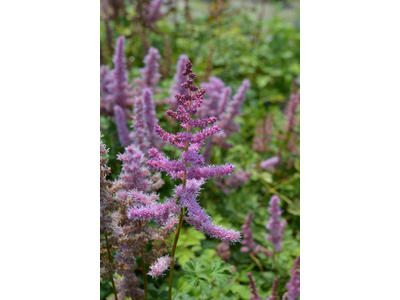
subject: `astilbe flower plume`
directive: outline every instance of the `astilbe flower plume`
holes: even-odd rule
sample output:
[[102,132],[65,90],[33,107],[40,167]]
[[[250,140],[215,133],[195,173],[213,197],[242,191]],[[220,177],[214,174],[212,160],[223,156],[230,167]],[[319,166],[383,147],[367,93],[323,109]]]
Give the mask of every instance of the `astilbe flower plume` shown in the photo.
[[247,253],[249,252],[254,253],[258,253],[259,251],[260,246],[255,243],[253,239],[253,235],[251,227],[253,212],[249,211],[246,217],[245,222],[242,227],[242,231],[243,237],[242,246],[239,251]]
[[129,131],[126,123],[125,113],[122,108],[118,105],[114,105],[114,114],[117,127],[118,135],[121,145],[125,147],[126,146],[130,144],[130,143]]
[[157,141],[158,137],[155,133],[154,131],[154,127],[158,124],[158,120],[156,116],[155,104],[154,103],[152,90],[148,88],[144,88],[142,92],[142,96],[144,103],[145,110],[144,111],[146,124],[149,132],[149,138],[150,146],[153,147],[160,144]]
[[290,95],[290,99],[286,106],[284,111],[286,118],[287,121],[286,126],[286,130],[289,132],[293,131],[296,124],[296,120],[295,116],[297,115],[297,107],[299,106],[300,102],[300,91],[296,92],[298,93],[293,93]]
[[137,97],[134,103],[133,126],[132,124],[133,129],[130,134],[130,138],[133,142],[142,152],[146,152],[150,146],[149,138],[150,140],[150,134],[145,117],[145,103],[141,97]]
[[140,70],[141,78],[135,78],[134,81],[138,86],[135,90],[136,94],[140,95],[142,89],[146,87],[152,89],[150,90],[155,91],[155,89],[161,76],[159,72],[159,61],[161,57],[157,48],[152,47],[151,46],[148,52],[144,59],[145,67]]
[[219,243],[216,248],[217,248],[217,254],[221,259],[225,261],[229,260],[231,256],[230,245],[226,242],[222,241],[224,242]]
[[249,278],[249,285],[251,294],[250,299],[251,300],[259,300],[261,299],[259,295],[258,294],[257,287],[253,276],[251,272],[248,272],[247,274]]
[[118,105],[125,111],[128,116],[129,110],[133,103],[133,97],[132,88],[128,81],[128,76],[126,68],[125,55],[124,51],[125,37],[121,36],[117,39],[115,53],[113,60],[114,66],[110,82],[107,86],[109,93],[105,100],[106,104],[103,109],[113,109],[114,105]]
[[280,158],[277,156],[275,156],[273,157],[261,162],[260,165],[260,167],[266,170],[270,171],[274,170],[279,163],[280,162]]
[[149,28],[153,27],[153,24],[162,17],[161,10],[162,0],[153,0],[147,5],[146,10],[147,14],[146,17],[146,21],[147,25]]
[[[140,282],[136,277],[134,272],[137,268],[135,257],[141,257],[143,264],[151,264],[158,258],[166,254],[166,250],[168,247],[167,240],[177,221],[173,216],[170,217],[169,210],[155,217],[160,223],[168,223],[169,228],[163,227],[157,228],[146,226],[147,219],[142,217],[135,219],[130,218],[128,213],[133,207],[138,211],[155,207],[159,207],[163,208],[163,204],[158,202],[158,196],[153,192],[161,187],[163,183],[159,173],[151,174],[145,163],[144,155],[137,146],[129,145],[123,154],[118,155],[118,159],[122,162],[122,170],[118,180],[113,184],[120,187],[115,196],[117,211],[112,214],[112,240],[116,242],[119,246],[115,259],[118,273],[124,278],[117,281],[119,295],[124,299],[123,297],[130,297],[133,299],[141,299],[144,292],[137,288]],[[152,246],[146,253],[146,245],[150,242]]]
[[176,110],[179,104],[175,96],[177,94],[188,96],[189,95],[187,89],[183,88],[181,84],[184,84],[186,80],[186,76],[182,75],[182,72],[185,70],[186,66],[186,61],[190,60],[188,59],[187,55],[180,55],[180,56],[177,63],[176,72],[174,76],[174,82],[169,91],[171,97],[168,101],[168,102],[173,110]]
[[253,139],[253,144],[252,149],[257,152],[261,153],[265,153],[269,148],[268,143],[271,142],[272,138],[274,121],[272,113],[269,113],[267,118],[258,122],[255,131],[255,135]]
[[291,279],[286,285],[286,287],[288,291],[288,300],[295,300],[299,295],[300,297],[300,255],[299,255],[294,262],[294,264],[290,272],[291,274]]
[[169,268],[171,262],[171,258],[167,255],[164,256],[159,258],[158,259],[150,268],[150,272],[149,270],[148,275],[152,276],[153,278],[162,277],[166,274],[163,273]]
[[110,92],[108,88],[109,85],[112,81],[112,76],[110,71],[108,67],[104,65],[100,67],[100,110],[101,114],[105,115],[109,115],[113,113],[113,108],[111,104],[107,99],[109,99]]
[[[182,127],[186,131],[172,134],[165,131],[158,125],[155,126],[155,131],[164,141],[169,143],[179,149],[184,149],[179,160],[170,160],[161,153],[155,148],[150,149],[149,154],[151,158],[147,163],[153,169],[165,172],[174,179],[182,179],[182,184],[176,186],[173,199],[180,199],[177,204],[178,211],[183,208],[187,209],[185,216],[185,220],[196,229],[213,238],[219,238],[220,240],[232,243],[240,241],[240,233],[233,230],[228,230],[213,223],[211,218],[199,204],[197,198],[200,190],[205,180],[215,177],[220,177],[228,175],[234,170],[234,166],[229,164],[218,166],[205,165],[204,158],[199,152],[206,139],[216,133],[221,129],[217,126],[212,124],[216,122],[216,118],[212,117],[201,119],[192,119],[191,116],[196,114],[203,101],[204,89],[198,89],[193,83],[193,79],[197,76],[191,70],[192,65],[190,61],[186,61],[186,67],[181,74],[187,77],[187,81],[182,84],[182,87],[189,90],[189,95],[176,94],[176,98],[179,103],[178,107],[176,111],[169,110],[167,114],[179,122]],[[200,130],[192,133],[191,130],[198,127]],[[172,206],[171,211],[175,210]]]
[[280,201],[279,196],[273,195],[270,201],[268,210],[270,214],[270,218],[266,226],[270,233],[266,235],[266,239],[268,239],[273,245],[276,252],[282,252],[282,241],[286,223],[285,220],[280,220],[282,212],[280,208]]
[[278,282],[278,278],[275,278],[273,284],[271,294],[266,300],[279,300],[279,296],[277,292]]
[[239,169],[229,177],[225,179],[225,184],[229,187],[233,189],[237,189],[241,186],[245,185],[250,179],[251,175],[250,171],[244,171],[243,169]]

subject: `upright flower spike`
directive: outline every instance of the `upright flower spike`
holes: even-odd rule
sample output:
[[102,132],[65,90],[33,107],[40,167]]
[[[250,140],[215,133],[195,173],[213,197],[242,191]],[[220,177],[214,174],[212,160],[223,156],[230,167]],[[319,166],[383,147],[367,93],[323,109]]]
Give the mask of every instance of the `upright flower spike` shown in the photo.
[[112,80],[107,87],[110,93],[106,99],[112,106],[119,105],[122,109],[127,110],[130,108],[133,103],[133,93],[130,85],[128,82],[128,76],[126,68],[124,48],[125,38],[124,36],[120,36],[117,40],[115,54],[113,60],[114,64],[114,68],[112,74]]
[[156,117],[156,112],[154,103],[153,99],[153,95],[152,91],[148,88],[144,88],[142,92],[142,96],[144,103],[145,111],[144,109],[146,124],[148,129],[150,146],[154,147],[156,144],[155,140],[156,142],[157,137],[154,131],[155,126],[158,124],[158,120]]
[[271,171],[275,169],[278,164],[279,164],[280,160],[278,156],[274,156],[276,157],[273,157],[261,162],[260,165],[260,167],[266,170]]
[[102,65],[100,69],[100,110],[101,114],[106,115],[112,115],[113,111],[113,108],[110,102],[108,101],[107,100],[110,94],[108,87],[112,81],[112,76],[110,71],[106,65]]
[[147,87],[154,91],[156,87],[161,76],[159,72],[159,59],[161,59],[161,55],[159,53],[158,49],[155,48],[151,46],[148,52],[144,59],[145,67],[140,70],[142,78],[137,78],[133,81],[136,83],[142,88]]
[[256,244],[253,239],[253,234],[251,228],[253,213],[252,211],[249,211],[245,220],[245,222],[242,227],[243,239],[242,243],[242,247],[240,249],[241,252],[246,252],[244,253],[252,252],[253,250],[256,246]]
[[280,220],[280,215],[281,217],[282,212],[280,208],[280,201],[279,196],[273,195],[270,201],[268,210],[270,214],[270,218],[266,227],[270,232],[270,234],[267,234],[266,237],[273,245],[276,252],[282,252],[282,241],[285,227],[286,223],[284,220]]
[[125,117],[125,113],[122,108],[118,105],[114,105],[114,114],[117,127],[118,135],[121,145],[125,147],[129,145],[130,143],[129,131],[127,126]]
[[255,135],[253,141],[253,145],[252,149],[260,153],[264,153],[269,149],[268,144],[272,139],[274,121],[272,113],[269,113],[266,119],[259,121],[256,127],[255,131]]
[[288,288],[288,300],[296,300],[297,297],[300,296],[300,256],[298,256],[295,261],[290,273],[291,273],[291,279],[286,285],[287,290]]
[[[218,166],[205,165],[204,158],[199,152],[206,139],[218,132],[220,128],[213,124],[218,120],[214,117],[210,117],[203,119],[192,119],[192,116],[196,114],[201,106],[203,101],[204,89],[198,89],[193,83],[193,79],[197,76],[192,71],[192,64],[187,60],[185,68],[182,72],[182,76],[187,76],[187,81],[181,84],[183,88],[188,90],[188,94],[177,94],[176,98],[179,104],[176,111],[169,110],[167,114],[179,122],[181,126],[186,131],[175,134],[171,134],[162,129],[159,125],[155,126],[155,131],[164,141],[169,143],[179,149],[184,149],[179,160],[170,160],[167,158],[155,148],[150,149],[149,154],[151,158],[147,163],[153,169],[165,172],[174,179],[182,179],[182,184],[176,186],[174,198],[179,199],[178,208],[187,208],[187,212],[184,217],[186,221],[200,231],[213,238],[218,238],[229,243],[240,242],[240,232],[236,232],[216,225],[212,222],[211,218],[199,204],[197,198],[202,185],[207,178],[220,177],[228,175],[234,170],[234,166],[229,164]],[[195,128],[199,128],[199,130],[192,133],[191,130]]]
[[148,27],[152,27],[154,23],[162,17],[161,11],[162,0],[152,0],[148,5],[146,8],[147,13],[146,18],[147,25]]
[[248,272],[247,274],[249,278],[249,286],[251,294],[250,299],[251,300],[259,300],[261,299],[259,295],[258,294],[257,287],[255,282],[254,277],[253,277],[251,272]]
[[300,92],[296,92],[298,93],[293,93],[290,95],[290,99],[286,106],[284,111],[286,118],[287,121],[286,128],[287,131],[293,131],[296,121],[295,115],[297,114],[297,107],[299,106],[300,102]]
[[130,135],[131,139],[138,148],[143,152],[147,152],[150,146],[149,138],[150,140],[150,134],[146,120],[145,113],[145,104],[142,98],[140,97],[135,99],[134,105],[133,130]]
[[186,89],[181,86],[186,80],[186,76],[182,75],[182,73],[185,69],[186,65],[186,61],[188,61],[188,57],[185,55],[180,55],[179,59],[177,63],[177,67],[176,72],[174,76],[174,82],[169,91],[171,98],[168,102],[169,102],[173,110],[176,110],[178,106],[178,103],[175,97],[176,94],[185,95],[189,96],[188,95],[188,93],[187,89]]
[[279,296],[277,292],[278,280],[278,278],[275,278],[273,284],[271,294],[266,300],[279,300]]

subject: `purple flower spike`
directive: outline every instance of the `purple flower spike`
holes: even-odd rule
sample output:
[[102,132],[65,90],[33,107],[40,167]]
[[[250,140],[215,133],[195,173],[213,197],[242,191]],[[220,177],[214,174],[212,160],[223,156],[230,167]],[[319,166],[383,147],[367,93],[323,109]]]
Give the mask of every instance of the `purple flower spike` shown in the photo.
[[139,97],[135,99],[133,125],[134,130],[131,134],[131,138],[134,143],[141,151],[145,152],[149,149],[150,145],[149,138],[150,138],[150,134],[147,123],[145,117],[145,108],[143,99]]
[[258,294],[257,287],[254,278],[251,273],[252,272],[248,272],[247,274],[249,278],[249,285],[251,293],[250,300],[260,300],[260,296]]
[[182,75],[182,73],[184,70],[186,66],[186,61],[188,61],[188,57],[185,55],[180,55],[177,65],[176,74],[175,72],[174,79],[174,83],[169,91],[171,97],[169,100],[169,102],[173,110],[177,110],[178,103],[175,97],[176,94],[184,95],[188,95],[188,91],[181,86],[186,80],[186,76]]
[[240,249],[241,252],[246,252],[244,253],[252,252],[253,248],[257,245],[256,244],[253,239],[253,234],[251,228],[253,213],[252,211],[249,211],[245,220],[245,222],[242,227],[242,231],[243,237],[242,246]]
[[[221,129],[217,126],[212,124],[218,120],[214,117],[202,119],[194,119],[191,117],[197,113],[203,102],[204,88],[199,89],[193,84],[193,80],[196,76],[192,71],[192,65],[190,61],[186,61],[185,66],[181,74],[187,77],[187,80],[181,84],[181,88],[188,90],[183,94],[179,94],[175,95],[178,105],[176,111],[170,110],[166,113],[171,117],[179,122],[184,131],[173,134],[167,132],[158,125],[155,126],[155,132],[165,141],[179,149],[183,149],[180,159],[174,160],[170,160],[162,154],[156,148],[151,148],[148,153],[151,158],[147,163],[151,168],[157,170],[165,172],[174,179],[182,179],[182,184],[176,186],[174,199],[180,198],[178,205],[181,208],[187,208],[187,213],[184,219],[197,230],[200,231],[213,238],[217,238],[228,243],[234,243],[240,241],[240,232],[226,229],[214,224],[211,218],[199,204],[197,198],[201,187],[205,180],[209,178],[226,176],[232,173],[235,167],[229,164],[218,166],[205,165],[204,157],[199,153],[202,146],[208,137],[212,136]],[[199,128],[200,130],[193,133],[190,131],[195,128]]]
[[292,93],[290,96],[290,99],[285,108],[285,113],[287,121],[286,128],[287,131],[293,131],[294,127],[296,124],[296,120],[295,116],[297,113],[297,107],[299,106],[300,102],[300,92],[296,93]]
[[162,58],[161,57],[158,50],[154,47],[150,47],[148,53],[144,59],[145,67],[141,69],[140,70],[142,78],[136,78],[134,81],[142,87],[142,88],[147,87],[153,90],[155,89],[161,76],[159,72],[159,65],[158,60]]
[[279,206],[280,204],[280,200],[278,196],[274,195],[270,199],[268,211],[270,212],[270,218],[266,227],[270,232],[270,234],[267,234],[266,237],[273,245],[276,252],[282,252],[282,241],[285,227],[286,223],[285,220],[280,221],[280,217],[282,212]]
[[114,111],[115,119],[117,127],[118,134],[121,145],[125,147],[130,144],[130,140],[128,127],[127,126],[125,117],[125,113],[122,108],[118,105],[114,105]]
[[172,260],[168,255],[156,259],[158,260],[154,263],[154,264],[150,266],[150,270],[148,273],[148,275],[152,276],[154,278],[158,277],[162,276],[161,277],[165,276],[164,272],[170,267],[170,264]]
[[142,92],[142,96],[144,103],[145,111],[144,109],[146,123],[150,137],[150,144],[151,146],[155,146],[155,139],[157,138],[155,133],[154,130],[155,126],[158,124],[158,120],[156,117],[156,112],[154,103],[153,99],[153,95],[152,91],[148,88],[144,88]]
[[113,105],[118,105],[125,110],[129,108],[133,103],[133,93],[130,85],[128,82],[128,77],[125,62],[125,56],[124,49],[125,37],[121,36],[117,39],[115,53],[113,61],[114,63],[114,68],[112,74],[112,81],[107,87],[109,94],[105,100]]
[[260,167],[266,170],[271,171],[275,169],[278,164],[279,164],[280,160],[278,156],[276,156],[271,158],[270,158],[260,163]]
[[154,23],[162,17],[162,15],[160,11],[162,3],[162,0],[154,0],[150,2],[147,7],[147,13],[146,20],[148,24],[149,27],[151,27],[153,22]]
[[300,297],[300,256],[298,256],[295,261],[292,269],[291,270],[291,279],[286,285],[287,290],[288,288],[288,300],[295,300],[299,295]]
[[278,278],[275,278],[273,284],[271,294],[266,300],[279,300],[279,297],[277,291],[278,282]]

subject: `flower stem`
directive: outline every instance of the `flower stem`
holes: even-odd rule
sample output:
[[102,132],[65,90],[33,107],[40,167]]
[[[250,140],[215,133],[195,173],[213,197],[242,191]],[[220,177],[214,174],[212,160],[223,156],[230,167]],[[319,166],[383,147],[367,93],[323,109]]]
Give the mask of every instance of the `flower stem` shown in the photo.
[[[104,234],[105,238],[106,244],[108,256],[110,262],[111,264],[111,253],[107,237],[107,233]],[[113,276],[111,275],[110,277],[112,285],[114,295],[116,300],[118,300]]]
[[142,249],[142,270],[143,280],[145,296],[145,300],[149,299],[148,298],[148,293],[147,276],[147,272],[144,261],[144,252]]
[[173,276],[175,261],[175,253],[179,236],[183,221],[183,218],[184,212],[182,207],[181,210],[178,227],[176,233],[175,237],[171,254],[172,261],[171,262],[170,274],[169,279],[168,296],[168,300],[171,300],[172,296],[172,292]]

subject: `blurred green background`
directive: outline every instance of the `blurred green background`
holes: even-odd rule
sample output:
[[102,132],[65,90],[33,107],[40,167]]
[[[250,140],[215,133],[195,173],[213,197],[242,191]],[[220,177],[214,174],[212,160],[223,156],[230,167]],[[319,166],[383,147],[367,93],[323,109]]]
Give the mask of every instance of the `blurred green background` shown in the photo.
[[[157,47],[162,57],[160,71],[162,77],[159,87],[161,92],[155,95],[155,99],[161,100],[169,96],[168,91],[172,83],[178,56],[185,53],[193,63],[193,69],[198,76],[196,83],[204,82],[211,76],[219,77],[236,92],[243,79],[248,78],[251,83],[242,112],[236,121],[241,127],[241,133],[234,133],[230,140],[235,146],[229,149],[213,147],[212,163],[221,164],[228,162],[251,172],[251,179],[247,184],[235,190],[231,189],[230,194],[224,192],[212,181],[207,182],[200,196],[201,203],[217,224],[240,230],[248,211],[254,211],[252,227],[255,241],[270,250],[272,245],[265,239],[265,226],[269,217],[267,209],[269,199],[274,192],[282,199],[283,217],[288,221],[282,251],[277,257],[279,285],[279,295],[283,294],[295,256],[299,254],[300,226],[300,178],[299,155],[289,155],[292,163],[273,172],[268,172],[259,168],[259,162],[274,156],[283,147],[280,139],[274,136],[269,142],[268,150],[259,152],[253,150],[253,140],[257,124],[271,112],[274,117],[274,135],[282,134],[285,121],[283,111],[294,85],[299,85],[300,63],[299,1],[230,1],[226,0],[206,1],[188,1],[164,0],[162,8],[163,17],[149,27],[140,15],[148,1],[109,0],[101,2],[100,37],[101,43],[101,64],[108,64],[112,69],[112,60],[116,38],[121,35],[126,36],[126,56],[130,78],[138,77],[149,46]],[[257,282],[260,294],[263,299],[269,294],[275,274],[272,259],[259,254],[257,258],[263,266],[262,270],[248,254],[239,251],[241,245],[235,245],[230,248],[231,258],[225,262],[233,267],[231,283],[221,286],[216,284],[210,287],[211,294],[203,295],[188,285],[174,299],[250,299],[247,272],[251,271]],[[177,251],[178,263],[174,286],[180,288],[185,281],[183,265],[190,260],[197,258],[204,262],[221,259],[216,255],[217,240],[210,239],[186,226],[180,237]],[[115,126],[109,118],[101,116],[101,122],[104,142],[110,149],[110,164],[113,180],[119,175],[120,167],[115,155],[124,151],[119,144]],[[164,299],[166,284],[165,279],[150,280],[152,291],[151,299]],[[161,126],[175,133],[179,127],[169,124],[165,119],[166,105],[157,105],[157,113]],[[166,184],[159,191],[161,199],[170,196],[175,183],[163,175]],[[101,299],[106,299],[111,292],[110,282],[101,282]],[[165,153],[171,157],[178,156],[174,148],[166,146]]]

